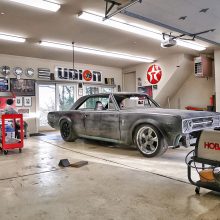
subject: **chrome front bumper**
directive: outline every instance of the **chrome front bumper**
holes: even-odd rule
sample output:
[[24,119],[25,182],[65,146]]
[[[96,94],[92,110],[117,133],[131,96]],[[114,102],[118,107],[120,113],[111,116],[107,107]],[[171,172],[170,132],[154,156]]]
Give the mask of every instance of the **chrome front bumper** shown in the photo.
[[179,135],[176,139],[173,145],[174,145],[174,147],[178,146],[182,146],[186,147],[195,146],[197,139],[198,138],[191,136],[193,135],[187,134],[183,134],[185,135]]

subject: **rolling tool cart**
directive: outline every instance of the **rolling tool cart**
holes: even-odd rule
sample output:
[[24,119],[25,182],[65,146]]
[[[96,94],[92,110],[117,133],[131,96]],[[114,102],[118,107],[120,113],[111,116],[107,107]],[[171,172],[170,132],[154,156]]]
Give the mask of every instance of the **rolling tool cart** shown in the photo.
[[22,151],[24,139],[24,134],[23,119],[23,115],[21,114],[4,114],[6,115],[2,115],[2,120],[1,129],[2,133],[1,137],[2,143],[1,149],[5,155],[8,154],[8,150],[15,149],[19,149],[20,154]]
[[[198,194],[200,193],[200,187],[215,191],[220,192],[220,131],[214,130],[203,130],[197,140],[196,147],[195,145],[195,150],[191,151],[186,157],[186,162],[188,166],[188,178],[190,183],[196,186],[195,192]],[[197,171],[199,178],[200,179],[196,181],[192,180],[192,169],[195,169]],[[190,157],[191,153],[192,154],[194,155]]]

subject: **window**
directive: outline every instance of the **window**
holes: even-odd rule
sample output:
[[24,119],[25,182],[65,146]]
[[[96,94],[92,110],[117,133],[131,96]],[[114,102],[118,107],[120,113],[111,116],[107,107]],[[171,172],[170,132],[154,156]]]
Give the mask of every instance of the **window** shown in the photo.
[[98,87],[90,86],[86,86],[85,89],[85,94],[87,95],[98,94],[99,92],[99,88]]
[[147,108],[154,108],[158,106],[154,106],[156,105],[149,99],[145,99],[144,102],[144,106]]
[[112,88],[106,87],[102,87],[101,90],[102,93],[113,93],[114,89]]
[[42,131],[45,130],[50,130],[51,128],[48,124],[47,116],[48,112],[53,111],[59,110],[62,111],[69,110],[74,103],[76,99],[75,97],[76,87],[74,84],[65,84],[45,83],[41,83],[43,84],[38,84],[39,100],[38,113],[39,111],[39,120],[38,129]]
[[39,85],[39,115],[40,113],[39,121],[40,119],[39,123],[40,127],[43,127],[48,125],[47,114],[51,111],[55,111],[56,109],[55,89],[55,85],[49,85],[44,84],[46,85]]
[[65,84],[67,85],[59,85],[58,83],[57,87],[58,91],[57,109],[61,111],[69,110],[75,101],[74,91],[75,87],[71,85]]
[[131,96],[125,96],[117,97],[116,99],[118,104],[120,108],[120,109],[124,109],[141,108],[153,108],[160,107],[157,104],[145,95],[133,95]]
[[108,96],[106,97],[91,97],[86,100],[78,109],[85,110],[95,110],[96,106],[96,102],[99,101],[101,102],[104,108],[104,109],[108,109],[108,104],[109,98]]

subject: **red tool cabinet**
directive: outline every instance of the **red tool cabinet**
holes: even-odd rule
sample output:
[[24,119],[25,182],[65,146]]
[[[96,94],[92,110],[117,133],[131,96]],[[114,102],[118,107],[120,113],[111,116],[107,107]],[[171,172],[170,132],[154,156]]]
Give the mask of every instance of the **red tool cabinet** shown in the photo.
[[[21,114],[4,114],[5,115],[2,115],[1,123],[2,121],[1,127],[2,135],[1,140],[2,138],[2,144],[1,148],[4,154],[8,154],[8,150],[15,149],[19,149],[20,154],[22,151],[24,140],[24,132],[23,115]],[[9,121],[14,129],[14,134],[13,137],[9,137],[8,134],[13,132],[7,132],[6,126]],[[19,125],[19,129],[15,130],[16,124]]]

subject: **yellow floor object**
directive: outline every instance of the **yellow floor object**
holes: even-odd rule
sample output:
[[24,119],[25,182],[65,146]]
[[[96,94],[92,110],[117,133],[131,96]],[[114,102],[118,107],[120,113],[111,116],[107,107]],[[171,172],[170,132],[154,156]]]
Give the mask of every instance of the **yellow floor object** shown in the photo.
[[199,172],[200,178],[201,181],[204,182],[215,182],[215,178],[213,173],[213,169],[207,169],[203,170]]

